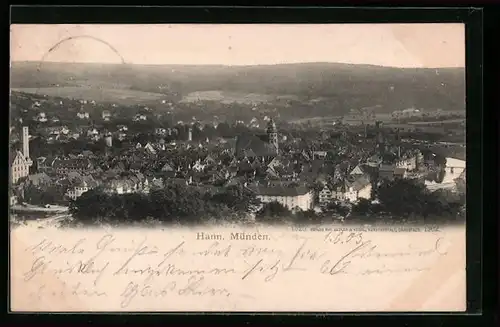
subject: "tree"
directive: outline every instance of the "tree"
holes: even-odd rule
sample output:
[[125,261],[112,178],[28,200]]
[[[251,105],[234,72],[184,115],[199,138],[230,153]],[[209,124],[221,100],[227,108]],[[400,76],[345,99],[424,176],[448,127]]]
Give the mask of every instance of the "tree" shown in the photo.
[[352,211],[353,213],[361,215],[367,215],[372,214],[372,205],[370,200],[362,198],[353,206]]
[[321,220],[321,216],[316,213],[313,209],[308,209],[310,210],[302,211],[304,210],[299,210],[295,213],[296,221],[299,222],[320,222]]
[[240,185],[236,185],[227,188],[222,192],[214,194],[210,199],[210,201],[225,205],[233,210],[237,212],[247,212],[253,209],[261,203],[257,198],[254,192]]
[[69,213],[78,221],[84,223],[94,223],[99,220],[107,218],[114,215],[116,208],[113,206],[110,195],[106,194],[101,188],[97,188],[84,193],[79,197],[77,199],[70,202]]
[[432,197],[424,184],[406,179],[397,179],[397,180],[385,182],[378,188],[378,198],[384,209],[388,212],[401,217],[406,217],[412,214],[421,214],[427,211],[424,207],[430,205]]
[[198,191],[183,185],[169,184],[162,189],[152,191],[150,195],[150,211],[152,217],[165,221],[193,222],[201,219],[205,205],[202,195]]
[[438,183],[442,183],[444,179],[446,173],[444,168],[441,168],[438,172],[436,176],[436,180],[434,180]]
[[37,186],[32,184],[28,184],[28,185],[24,187],[24,200],[29,203],[36,205],[41,205],[52,204],[63,203],[64,196],[64,192],[63,188],[55,185],[41,185]]
[[447,162],[447,161],[446,157],[440,154],[436,154],[436,157],[435,155],[434,160],[435,164],[441,167],[445,167]]
[[336,202],[331,202],[333,203],[328,204],[327,208],[325,209],[329,212],[335,213],[341,215],[339,216],[346,217],[350,212],[350,208],[346,206]]
[[291,211],[280,203],[276,201],[275,201],[264,204],[264,206],[257,212],[256,216],[257,220],[263,221],[270,220],[277,218],[283,218],[290,217],[291,215]]

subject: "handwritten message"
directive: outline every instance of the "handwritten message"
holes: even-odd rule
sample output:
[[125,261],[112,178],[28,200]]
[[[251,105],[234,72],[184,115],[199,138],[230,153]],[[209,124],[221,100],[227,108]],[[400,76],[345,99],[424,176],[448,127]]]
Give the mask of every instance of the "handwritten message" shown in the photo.
[[420,311],[465,310],[465,231],[464,227],[403,229],[329,228],[235,228],[139,230],[78,230],[32,229],[21,227],[11,231],[11,270],[12,310],[57,311],[365,311]]

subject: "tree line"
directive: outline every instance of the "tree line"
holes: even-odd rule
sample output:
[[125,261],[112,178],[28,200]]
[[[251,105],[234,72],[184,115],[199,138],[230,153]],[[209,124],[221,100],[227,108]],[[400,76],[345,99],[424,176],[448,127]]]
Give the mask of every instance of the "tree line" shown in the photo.
[[70,212],[77,223],[92,224],[103,222],[113,224],[123,224],[146,221],[150,219],[165,223],[193,224],[211,221],[236,221],[244,219],[251,213],[255,213],[255,221],[269,223],[289,222],[300,223],[325,222],[340,218],[372,222],[374,219],[384,217],[393,221],[414,219],[419,220],[436,220],[446,221],[459,219],[465,206],[465,196],[445,191],[430,192],[420,183],[409,180],[394,180],[382,184],[376,191],[377,203],[367,199],[362,199],[353,205],[337,202],[330,203],[321,213],[314,210],[292,210],[277,202],[273,202],[262,204],[252,191],[242,186],[232,186],[219,191],[202,191],[195,187],[175,184],[169,184],[162,188],[153,190],[149,193],[115,194],[107,193],[98,188],[85,193],[70,204]]
[[176,184],[168,184],[161,188],[152,190],[148,193],[112,194],[104,192],[100,187],[89,191],[70,203],[70,212],[77,222],[85,224],[91,224],[102,222],[113,224],[120,224],[145,221],[150,219],[166,223],[190,224],[213,220],[230,220],[244,217],[244,215],[258,207],[259,202],[254,193],[247,189],[239,186],[229,187],[221,191],[202,191],[195,187]]

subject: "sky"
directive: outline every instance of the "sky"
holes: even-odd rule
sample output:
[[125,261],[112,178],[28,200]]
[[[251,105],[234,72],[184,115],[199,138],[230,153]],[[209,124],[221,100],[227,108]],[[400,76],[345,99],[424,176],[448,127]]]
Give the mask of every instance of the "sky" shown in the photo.
[[331,62],[399,67],[421,67],[430,68],[453,67],[465,67],[465,24],[436,24],[277,24],[207,25],[203,24],[145,25],[11,25],[10,57],[12,61],[95,62],[104,63],[159,64],[194,64],[250,65],[313,62]]

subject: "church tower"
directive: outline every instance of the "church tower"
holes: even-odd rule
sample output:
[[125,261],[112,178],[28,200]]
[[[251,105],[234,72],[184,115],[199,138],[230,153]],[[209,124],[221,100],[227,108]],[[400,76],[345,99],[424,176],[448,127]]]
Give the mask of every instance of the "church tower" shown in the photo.
[[272,118],[270,119],[268,123],[267,128],[268,140],[269,144],[273,145],[276,150],[277,153],[279,148],[278,139],[278,133],[276,125]]
[[31,166],[33,162],[32,161],[30,158],[29,143],[29,131],[27,126],[24,126],[22,129],[22,153],[27,162],[28,166]]
[[377,132],[376,139],[376,147],[380,155],[381,155],[386,152],[386,141],[383,133],[381,127],[382,123],[379,121],[377,121],[376,124],[376,134]]

